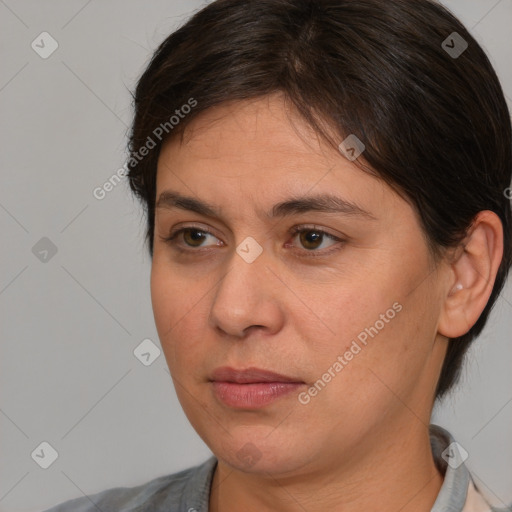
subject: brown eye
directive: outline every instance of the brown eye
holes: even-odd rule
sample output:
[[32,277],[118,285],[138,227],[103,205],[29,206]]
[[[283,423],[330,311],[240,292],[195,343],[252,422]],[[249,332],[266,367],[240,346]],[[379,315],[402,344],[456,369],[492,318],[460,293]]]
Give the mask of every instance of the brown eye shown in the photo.
[[286,242],[285,247],[289,248],[291,247],[298,257],[309,258],[325,258],[342,249],[347,239],[338,237],[323,230],[314,225],[308,226],[294,226],[290,231],[294,239],[298,238],[298,242]]
[[304,248],[309,250],[316,249],[320,246],[323,239],[325,233],[318,231],[309,230],[305,230],[299,233],[300,241]]
[[[192,226],[191,226],[173,230],[168,237],[163,237],[162,240],[169,245],[183,251],[194,252],[193,249],[207,248],[213,245],[218,246],[222,245],[222,242],[217,239],[211,232],[206,229]],[[218,241],[209,245],[205,245],[204,242],[208,237],[214,238]]]
[[188,246],[195,247],[200,247],[203,241],[207,238],[208,234],[198,229],[192,228],[186,228],[182,230],[183,235],[183,239]]
[[292,230],[293,234],[297,236],[298,234],[300,244],[306,251],[322,253],[324,251],[317,251],[318,248],[325,249],[321,246],[328,238],[332,243],[326,247],[329,247],[336,244],[336,242],[341,242],[342,240],[322,230],[310,227],[297,227]]

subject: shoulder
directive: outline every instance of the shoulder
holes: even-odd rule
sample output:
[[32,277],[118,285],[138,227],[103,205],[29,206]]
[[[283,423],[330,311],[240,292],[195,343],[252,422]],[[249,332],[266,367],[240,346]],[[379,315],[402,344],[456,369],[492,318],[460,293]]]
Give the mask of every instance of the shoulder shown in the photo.
[[116,487],[88,496],[84,496],[64,502],[44,512],[96,512],[100,511],[105,512],[141,512],[151,505],[151,510],[174,510],[178,508],[181,497],[184,493],[186,488],[190,488],[198,479],[208,480],[212,473],[216,462],[216,458],[212,457],[198,466],[191,467],[176,473],[156,478],[136,487]]

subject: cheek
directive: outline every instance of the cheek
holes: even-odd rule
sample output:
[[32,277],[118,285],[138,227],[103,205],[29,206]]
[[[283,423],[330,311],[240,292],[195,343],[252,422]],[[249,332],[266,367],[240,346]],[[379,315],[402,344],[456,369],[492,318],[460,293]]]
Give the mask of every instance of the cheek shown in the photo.
[[151,295],[152,305],[155,323],[161,344],[168,362],[169,366],[174,365],[175,353],[175,348],[173,340],[177,340],[176,333],[186,316],[186,306],[183,299],[183,285],[177,277],[177,273],[169,270],[165,266],[154,260],[151,272]]
[[312,305],[316,316],[308,315],[312,322],[306,321],[306,315],[296,315],[295,324],[301,326],[301,331],[308,333],[307,337],[314,343],[317,356],[341,355],[350,348],[353,341],[358,342],[362,348],[370,344],[370,340],[383,338],[401,314],[395,310],[400,309],[400,304],[392,305],[397,301],[397,297],[392,291],[393,286],[385,282],[378,283],[362,276],[358,278],[351,276],[350,280],[339,281],[338,286],[325,285],[309,291],[308,303]]
[[[388,387],[399,393],[411,383],[426,363],[435,333],[435,297],[424,294],[429,291],[420,287],[411,294],[411,282],[417,281],[404,273],[400,276],[390,271],[385,279],[371,274],[338,287],[327,294],[318,289],[311,299],[318,309],[322,322],[306,323],[303,316],[295,318],[297,326],[310,341],[313,352],[315,379],[329,380],[329,372],[336,375],[327,386],[331,391],[320,393],[334,400],[333,405],[341,400],[345,405],[362,403],[360,401],[375,402],[377,411],[382,409],[379,405],[384,396],[392,394]],[[318,332],[327,332],[325,336],[318,336]],[[328,325],[330,332],[325,330],[324,325]]]
[[155,322],[161,343],[164,344],[166,337],[166,333],[171,329],[175,322],[176,307],[176,298],[177,287],[170,273],[164,272],[162,266],[154,261],[152,266],[150,283],[151,289],[151,296],[152,306]]
[[198,280],[191,280],[183,277],[179,270],[169,265],[161,258],[154,259],[151,271],[151,297],[153,310],[157,327],[164,337],[163,342],[166,337],[171,334],[175,327],[181,323],[200,301],[201,296],[205,291]]
[[207,290],[203,283],[185,278],[177,271],[166,266],[154,260],[151,272],[151,299],[155,323],[161,344],[171,372],[183,370],[186,366],[185,360],[197,358],[197,352],[200,348],[199,341],[204,338],[204,323],[208,317],[205,309],[208,299]]

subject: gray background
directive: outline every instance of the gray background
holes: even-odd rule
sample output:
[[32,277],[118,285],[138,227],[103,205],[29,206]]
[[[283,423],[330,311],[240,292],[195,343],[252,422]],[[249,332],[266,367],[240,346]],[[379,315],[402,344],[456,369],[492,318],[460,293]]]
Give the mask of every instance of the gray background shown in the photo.
[[[202,462],[210,453],[186,420],[177,401],[163,355],[146,367],[132,353],[146,337],[158,344],[149,295],[150,260],[143,247],[144,223],[140,207],[131,197],[125,180],[99,201],[91,192],[110,178],[125,162],[126,131],[131,119],[131,100],[129,92],[157,44],[205,2],[188,0],[145,1],[97,0],[0,0],[1,67],[0,74],[1,142],[0,226],[2,235],[0,284],[1,331],[0,410],[1,447],[0,486],[0,511],[38,511],[64,500],[116,486],[131,486]],[[485,332],[471,350],[462,388],[435,413],[434,421],[448,428],[470,455],[467,463],[489,499],[497,505],[512,502],[512,377],[511,373],[512,289],[510,280]],[[462,19],[488,51],[504,85],[510,106],[512,94],[512,0],[452,0],[445,2]],[[58,459],[47,469],[42,469],[30,455],[45,440],[58,451]],[[49,32],[60,47],[44,60],[30,46],[42,31]],[[31,250],[45,236],[58,248],[44,263]]]

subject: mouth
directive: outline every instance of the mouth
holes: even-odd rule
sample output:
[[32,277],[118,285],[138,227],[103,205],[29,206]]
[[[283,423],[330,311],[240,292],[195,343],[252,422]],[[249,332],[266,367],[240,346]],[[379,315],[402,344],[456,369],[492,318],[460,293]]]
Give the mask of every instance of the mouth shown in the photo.
[[256,409],[266,406],[306,385],[301,379],[280,374],[270,371],[257,368],[238,370],[228,367],[221,367],[214,371],[210,380],[215,395],[223,404],[236,409]]

